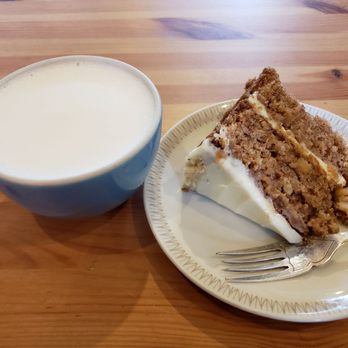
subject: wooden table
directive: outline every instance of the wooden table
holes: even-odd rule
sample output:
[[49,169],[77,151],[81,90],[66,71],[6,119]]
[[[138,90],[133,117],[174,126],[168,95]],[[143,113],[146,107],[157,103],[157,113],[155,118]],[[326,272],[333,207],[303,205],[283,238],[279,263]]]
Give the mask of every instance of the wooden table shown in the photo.
[[[276,321],[251,315],[224,304],[203,292],[184,277],[169,261],[156,243],[146,219],[140,189],[126,204],[105,215],[82,221],[62,221],[33,215],[0,194],[0,348],[79,347],[259,347],[348,347],[348,320],[318,324],[299,324]],[[164,131],[187,114],[204,105],[239,96],[246,80],[259,73],[263,66],[276,66],[290,92],[302,99],[348,118],[348,1],[206,0],[149,0],[145,1],[109,0],[35,0],[17,1],[1,0],[0,5],[0,76],[4,75],[22,66],[48,57],[73,54],[89,54],[110,56],[135,65],[151,77],[161,93],[164,105]]]

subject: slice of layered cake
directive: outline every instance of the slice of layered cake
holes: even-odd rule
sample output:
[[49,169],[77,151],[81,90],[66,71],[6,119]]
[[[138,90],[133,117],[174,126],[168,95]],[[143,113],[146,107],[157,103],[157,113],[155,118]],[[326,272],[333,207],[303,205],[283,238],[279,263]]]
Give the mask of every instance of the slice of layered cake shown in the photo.
[[309,115],[301,104],[286,93],[280,82],[277,72],[272,68],[265,68],[258,78],[247,82],[244,94],[225,114],[212,132],[202,142],[199,146],[191,151],[186,160],[183,191],[196,191],[233,211],[277,232],[292,243],[300,242],[302,237],[322,236],[339,231],[339,223],[348,223],[348,149],[343,138],[332,130],[329,124],[321,118]]

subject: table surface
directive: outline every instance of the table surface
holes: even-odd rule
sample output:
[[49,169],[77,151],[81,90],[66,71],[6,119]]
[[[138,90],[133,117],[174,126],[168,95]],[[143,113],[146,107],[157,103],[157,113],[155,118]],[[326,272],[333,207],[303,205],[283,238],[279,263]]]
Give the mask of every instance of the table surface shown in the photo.
[[[195,286],[182,275],[167,258],[156,243],[145,217],[141,188],[129,201],[114,211],[92,219],[76,221],[65,221],[36,216],[23,209],[0,194],[0,347],[142,347],[224,347],[348,347],[348,320],[317,324],[295,324],[267,319],[243,312],[218,301]],[[85,54],[104,55],[123,60],[143,70],[157,85],[164,103],[164,131],[186,115],[202,106],[239,96],[247,79],[258,74],[264,66],[276,66],[289,91],[300,99],[348,118],[348,1],[206,0],[149,0],[145,1],[109,0],[35,0],[19,1],[1,0],[0,5],[0,76],[40,59],[69,54]]]

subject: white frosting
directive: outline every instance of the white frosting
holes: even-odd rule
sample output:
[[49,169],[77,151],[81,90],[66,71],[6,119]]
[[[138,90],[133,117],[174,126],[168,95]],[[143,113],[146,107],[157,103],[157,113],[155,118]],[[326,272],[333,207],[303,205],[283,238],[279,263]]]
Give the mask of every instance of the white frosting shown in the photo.
[[[241,161],[233,157],[228,150],[226,158],[220,158],[216,156],[218,149],[206,138],[202,144],[191,152],[188,157],[192,161],[201,160],[204,164],[204,170],[195,183],[195,190],[199,193],[215,201],[225,207],[261,225],[274,231],[282,236],[291,243],[298,243],[302,241],[300,234],[293,229],[282,215],[276,212],[271,202],[267,200],[262,192],[250,176],[246,168]],[[223,127],[220,133],[219,137],[226,131]],[[229,149],[229,145],[224,148]],[[225,142],[228,139],[224,138]]]

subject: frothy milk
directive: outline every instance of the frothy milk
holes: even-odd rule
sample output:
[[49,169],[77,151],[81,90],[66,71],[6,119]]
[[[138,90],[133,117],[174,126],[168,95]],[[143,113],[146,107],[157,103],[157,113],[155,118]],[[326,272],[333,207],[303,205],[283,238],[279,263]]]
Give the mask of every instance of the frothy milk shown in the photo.
[[90,59],[76,59],[58,60],[35,67],[20,73],[0,84],[0,174],[26,180],[53,180],[79,176],[94,171],[122,160],[127,153],[135,151],[148,135],[155,122],[155,99],[148,85],[138,76],[120,65],[116,65],[107,60],[103,61]]

